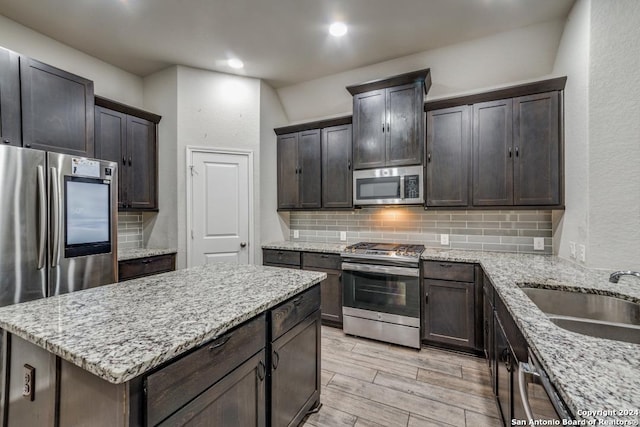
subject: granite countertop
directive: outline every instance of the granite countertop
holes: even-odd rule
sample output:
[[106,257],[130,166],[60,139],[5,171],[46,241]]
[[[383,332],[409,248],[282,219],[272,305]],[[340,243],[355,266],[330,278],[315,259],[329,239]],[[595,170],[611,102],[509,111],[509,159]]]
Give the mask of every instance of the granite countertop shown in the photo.
[[528,286],[567,290],[612,296],[640,303],[640,282],[635,278],[621,278],[618,284],[608,282],[610,272],[586,269],[554,256],[544,255],[500,253],[469,251],[426,249],[421,259],[480,263],[524,335],[531,349],[538,358],[564,401],[577,419],[640,420],[637,413],[626,417],[618,413],[601,416],[590,414],[585,411],[607,410],[611,411],[640,410],[640,345],[593,337],[568,331],[553,324],[541,310],[525,295],[519,286]]
[[268,267],[220,263],[186,269],[0,308],[0,327],[112,383],[124,383],[161,364],[224,333],[234,327],[327,278],[325,273]]
[[135,249],[118,249],[117,258],[118,256],[118,261],[122,261],[134,259],[144,258],[152,256],[156,256],[169,254],[173,254],[177,253],[177,249],[173,248],[137,248]]
[[[607,410],[611,411],[640,410],[640,345],[598,338],[572,332],[557,326],[525,295],[519,286],[531,286],[594,293],[616,297],[640,303],[640,280],[632,277],[623,277],[617,285],[608,281],[610,272],[588,269],[551,255],[521,254],[427,248],[422,255],[422,260],[429,260],[474,263],[480,264],[521,330],[531,349],[540,361],[561,396],[577,419],[626,419],[621,415],[593,415],[584,411]],[[262,246],[267,248],[309,251],[326,251],[332,244],[309,242],[279,242]],[[626,418],[635,421],[640,420],[637,414]],[[334,245],[338,254],[345,245]]]
[[306,242],[300,241],[283,241],[279,242],[274,242],[261,245],[263,249],[289,250],[296,251],[304,251],[324,253],[330,253],[339,254],[343,252],[347,245],[347,243],[342,244],[332,243]]

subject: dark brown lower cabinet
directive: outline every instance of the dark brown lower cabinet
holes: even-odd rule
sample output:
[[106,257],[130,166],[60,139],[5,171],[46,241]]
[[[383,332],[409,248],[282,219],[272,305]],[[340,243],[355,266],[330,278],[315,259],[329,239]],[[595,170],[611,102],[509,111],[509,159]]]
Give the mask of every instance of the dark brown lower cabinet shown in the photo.
[[302,269],[305,270],[325,272],[328,278],[321,282],[321,316],[323,324],[333,326],[342,327],[342,285],[341,256],[337,254],[313,253],[306,252],[302,254]]
[[427,314],[425,321],[425,339],[432,341],[458,346],[471,348],[475,347],[475,326],[474,318],[475,312],[474,289],[474,283],[425,279]]
[[481,289],[480,268],[474,264],[433,261],[423,261],[423,283],[424,295],[422,319],[422,339],[428,342],[441,344],[467,350],[481,350],[483,340],[482,331],[482,305],[480,295]]
[[320,394],[320,337],[321,331],[320,310],[316,311],[272,343],[271,374],[271,423],[272,427],[287,426],[297,426],[311,409],[318,405]]
[[175,270],[176,254],[167,254],[162,255],[133,259],[120,261],[118,263],[118,274],[120,282],[132,279],[158,274]]
[[266,375],[265,360],[265,353],[262,351],[241,365],[184,407],[160,424],[162,426],[229,426],[233,425],[244,426],[266,426],[265,405],[265,379]]

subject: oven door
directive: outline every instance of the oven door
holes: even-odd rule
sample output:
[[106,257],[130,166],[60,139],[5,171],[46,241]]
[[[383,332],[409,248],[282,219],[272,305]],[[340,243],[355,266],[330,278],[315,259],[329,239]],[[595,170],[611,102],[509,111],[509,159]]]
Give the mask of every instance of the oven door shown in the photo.
[[419,268],[413,268],[342,262],[343,276],[343,306],[357,309],[413,318],[420,318],[420,297]]

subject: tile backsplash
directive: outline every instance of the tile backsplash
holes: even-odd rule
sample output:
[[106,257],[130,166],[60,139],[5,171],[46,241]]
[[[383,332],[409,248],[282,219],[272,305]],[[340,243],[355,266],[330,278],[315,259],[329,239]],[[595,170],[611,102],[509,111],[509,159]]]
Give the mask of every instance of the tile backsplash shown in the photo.
[[[422,243],[427,247],[534,253],[552,253],[552,210],[440,211],[431,211],[418,207],[391,207],[387,208],[365,208],[352,211],[338,211],[290,212],[290,240],[340,243],[340,232],[346,232],[348,244],[364,241],[413,242]],[[533,237],[544,237],[544,251],[533,251]],[[440,234],[449,234],[449,245],[440,245]],[[298,231],[299,237],[294,239],[294,231]]]
[[132,249],[141,248],[143,245],[143,224],[142,213],[134,212],[128,212],[124,213],[118,213],[118,249]]

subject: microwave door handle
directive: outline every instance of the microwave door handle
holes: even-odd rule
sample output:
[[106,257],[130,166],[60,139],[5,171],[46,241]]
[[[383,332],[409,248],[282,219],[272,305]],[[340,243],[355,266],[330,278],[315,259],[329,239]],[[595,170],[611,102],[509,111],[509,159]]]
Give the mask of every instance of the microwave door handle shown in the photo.
[[37,182],[38,186],[39,210],[38,214],[39,238],[37,245],[38,246],[37,261],[37,269],[39,270],[43,269],[45,265],[46,243],[46,237],[47,227],[46,223],[47,217],[47,206],[46,189],[44,175],[44,170],[43,166],[39,165],[37,167]]
[[52,252],[51,267],[54,268],[59,265],[60,251],[59,252],[60,240],[60,231],[61,209],[59,181],[57,170],[55,167],[51,167],[50,170],[52,202],[53,205],[52,210],[53,217],[52,221],[53,229],[53,235],[51,244],[52,248]]
[[533,368],[529,363],[519,362],[518,370],[519,390],[520,395],[525,413],[528,420],[533,420],[534,418],[533,412],[528,398],[527,385],[532,381],[528,381],[529,378],[540,376]]
[[405,198],[405,177],[406,176],[402,175],[400,177],[400,199],[404,200]]

